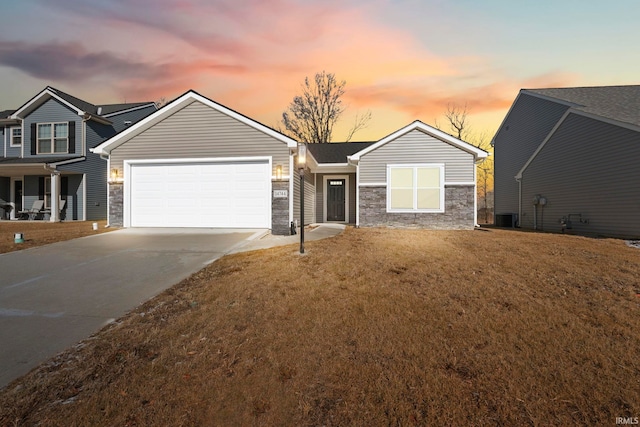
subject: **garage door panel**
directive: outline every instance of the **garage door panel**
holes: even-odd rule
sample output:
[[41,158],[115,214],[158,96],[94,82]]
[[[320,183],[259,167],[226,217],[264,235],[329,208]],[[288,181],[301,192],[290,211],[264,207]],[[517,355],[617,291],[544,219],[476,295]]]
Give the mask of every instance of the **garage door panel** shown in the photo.
[[130,192],[130,224],[135,227],[233,227],[270,228],[270,170],[268,162],[219,163],[135,164],[131,165]]

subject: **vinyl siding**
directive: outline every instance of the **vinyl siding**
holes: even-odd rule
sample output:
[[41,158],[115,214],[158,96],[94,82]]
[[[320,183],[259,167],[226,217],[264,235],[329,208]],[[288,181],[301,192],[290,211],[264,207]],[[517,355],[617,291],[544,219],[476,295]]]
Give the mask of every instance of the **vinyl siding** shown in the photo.
[[197,158],[206,157],[242,157],[271,156],[274,176],[276,165],[281,164],[283,168],[283,175],[289,175],[289,149],[285,143],[201,103],[195,101],[111,151],[111,167],[122,169],[124,160],[143,159]]
[[[126,128],[124,121],[135,123],[156,110],[152,107],[131,112],[116,115],[109,118],[114,125],[106,125],[91,121],[86,122],[86,140],[87,150],[85,161],[61,166],[57,169],[65,171],[85,174],[87,192],[86,207],[86,220],[98,220],[107,218],[107,162],[98,155],[91,153],[88,149],[95,147],[111,136]],[[82,212],[81,199],[73,212]],[[78,183],[81,183],[82,176],[78,176]],[[82,215],[76,218],[82,219]]]
[[[23,148],[24,157],[32,157],[30,148],[31,134],[31,123],[43,123],[64,122],[75,121],[75,154],[82,154],[82,119],[73,111],[64,105],[53,99],[49,99],[38,108],[26,117],[23,121]],[[46,156],[70,157],[69,153],[61,153],[59,154],[46,154]]]
[[512,109],[494,139],[494,180],[495,214],[517,213],[519,208],[519,190],[515,176],[539,146],[568,108],[567,106],[521,93]]
[[[66,214],[64,217],[65,220],[81,220],[83,217],[83,196],[82,175],[65,175],[68,179],[68,191],[67,200],[65,208]],[[43,175],[39,176],[33,175],[24,176],[23,185],[23,189],[24,209],[30,209],[35,201],[39,199],[39,179],[42,177],[50,177],[50,175]]]
[[[22,147],[12,147],[11,144],[12,128],[18,126],[13,126],[5,128],[5,135],[3,139],[6,145],[6,157],[22,157]],[[24,147],[25,141],[24,143],[24,136],[22,144]],[[23,133],[24,135],[24,130]]]
[[[305,216],[305,225],[317,222],[315,215],[316,198],[316,194],[314,174],[307,170],[305,173],[305,198],[304,202]],[[300,219],[300,178],[297,170],[293,178],[294,180],[293,218],[299,223]]]
[[640,140],[640,133],[579,115],[570,114],[523,173],[522,187],[523,207],[522,227],[533,228],[533,197],[538,194],[547,198],[547,204],[543,210],[538,206],[538,227],[548,231],[561,231],[560,219],[569,214],[581,214],[590,224],[580,224],[576,218],[572,218],[573,232],[625,237],[640,237]]
[[445,181],[449,183],[460,182],[474,183],[474,156],[448,143],[433,137],[419,130],[414,130],[361,157],[359,165],[360,179],[360,184],[386,183],[386,165],[388,164],[445,163]]
[[355,225],[356,219],[356,173],[349,173],[347,174],[316,174],[315,203],[315,214],[316,222],[324,222],[324,216],[325,205],[324,194],[324,180],[326,176],[349,175],[348,199],[349,203],[349,215],[348,222]]
[[8,177],[0,176],[0,199],[5,200],[3,201],[8,202],[11,194],[11,185],[10,183],[11,181]]

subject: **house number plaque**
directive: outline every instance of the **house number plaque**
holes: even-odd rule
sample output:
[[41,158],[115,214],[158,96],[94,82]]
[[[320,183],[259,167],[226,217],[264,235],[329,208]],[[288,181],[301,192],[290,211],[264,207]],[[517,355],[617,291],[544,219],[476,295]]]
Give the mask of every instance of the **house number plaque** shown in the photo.
[[287,198],[288,196],[288,190],[273,190],[273,198]]

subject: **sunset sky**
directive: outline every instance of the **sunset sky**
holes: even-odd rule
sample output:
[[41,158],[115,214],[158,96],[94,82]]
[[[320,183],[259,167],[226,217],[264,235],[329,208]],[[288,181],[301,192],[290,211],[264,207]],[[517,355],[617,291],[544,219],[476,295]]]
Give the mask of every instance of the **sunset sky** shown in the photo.
[[373,118],[368,128],[355,135],[354,140],[376,140],[417,119],[430,124],[441,119],[447,103],[468,104],[473,130],[494,133],[520,88],[640,84],[640,3],[636,0],[548,0],[526,1],[498,0],[54,0],[22,0],[3,4],[0,31],[0,109],[17,108],[49,84],[95,104],[172,99],[190,89],[273,127],[305,78],[325,69],[347,82],[344,100],[349,110],[333,138],[340,141],[355,113],[370,110]]

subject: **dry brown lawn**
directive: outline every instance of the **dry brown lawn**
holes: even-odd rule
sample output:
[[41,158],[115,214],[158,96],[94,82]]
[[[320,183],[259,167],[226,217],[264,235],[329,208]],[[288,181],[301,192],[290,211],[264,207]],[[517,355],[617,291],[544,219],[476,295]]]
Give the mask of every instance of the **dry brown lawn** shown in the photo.
[[616,417],[640,417],[640,249],[628,248],[623,241],[509,231],[431,231],[372,229],[352,229],[337,237],[307,244],[307,256],[297,254],[296,245],[226,256],[0,391],[0,425],[78,426],[243,425],[341,426],[416,425],[528,426],[615,425]]
[[[114,228],[105,228],[106,221],[75,221],[54,223],[46,221],[0,221],[0,253],[5,253],[72,239],[82,237],[114,230]],[[14,240],[15,233],[22,233],[25,239],[24,243],[16,244]],[[93,222],[98,222],[98,230],[94,231],[92,227]]]

